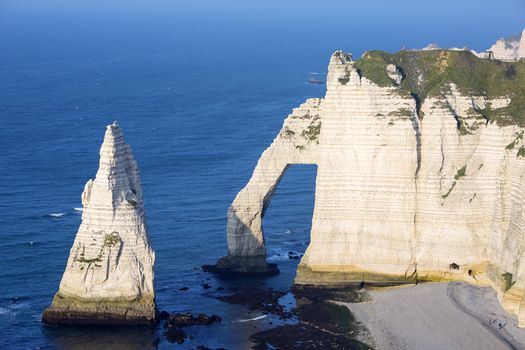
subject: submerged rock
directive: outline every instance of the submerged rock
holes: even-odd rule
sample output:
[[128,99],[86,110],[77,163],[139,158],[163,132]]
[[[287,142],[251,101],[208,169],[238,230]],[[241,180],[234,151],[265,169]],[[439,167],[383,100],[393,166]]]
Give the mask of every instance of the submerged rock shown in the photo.
[[157,321],[153,273],[155,256],[150,244],[144,215],[143,196],[137,164],[133,158],[130,147],[125,143],[121,129],[116,122],[107,127],[100,153],[100,165],[95,179],[87,182],[82,197],[83,210],[82,215],[82,222],[75,238],[59,288],[50,307],[45,310],[42,317],[43,322],[53,324],[110,324],[121,325],[152,324]]
[[288,258],[294,260],[296,260],[300,259],[303,255],[303,254],[293,251],[289,251],[287,254]]
[[169,312],[165,311],[161,311],[159,314],[159,320],[167,320],[169,318],[170,314]]
[[[255,343],[253,349],[340,349],[369,349],[369,346],[357,340],[357,337],[368,333],[366,327],[355,320],[352,314],[347,307],[333,303],[333,299],[348,302],[358,302],[366,300],[364,296],[366,292],[343,288],[330,288],[308,287],[299,286],[295,288],[291,297],[295,297],[297,307],[288,310],[280,304],[280,299],[288,292],[269,289],[248,288],[232,295],[217,297],[222,301],[233,304],[246,305],[248,309],[262,311],[263,315],[250,320],[263,319],[268,313],[281,318],[281,325],[251,335],[250,340]],[[272,325],[271,320],[267,325]]]
[[247,306],[250,311],[258,310],[264,313],[271,313],[277,315],[282,319],[289,319],[292,315],[284,306],[279,303],[279,299],[286,295],[286,292],[278,290],[269,289],[247,288],[237,293],[229,295],[215,297],[219,300],[231,304],[243,305]]
[[187,334],[184,331],[177,327],[170,327],[163,333],[166,338],[168,342],[180,344],[184,343],[185,339],[187,338]]
[[[209,316],[205,314],[200,314],[195,317],[190,313],[173,313],[168,316],[164,327],[166,330],[164,334],[169,342],[175,343],[182,344],[188,336],[180,327],[195,326],[205,326],[210,325],[214,323],[218,323],[222,322],[221,317],[217,315],[213,315]],[[189,336],[190,340],[193,336]]]
[[324,301],[322,302],[316,302],[306,301],[293,312],[299,323],[281,325],[270,329],[255,333],[250,336],[250,340],[255,343],[253,349],[258,349],[265,350],[271,348],[280,349],[301,350],[305,349],[334,350],[338,349],[342,350],[353,349],[367,350],[372,348],[368,345],[356,339],[364,334],[370,334],[365,326],[355,320],[354,316],[346,306]]
[[166,328],[175,326],[178,327],[190,326],[201,325],[210,325],[214,323],[218,323],[222,321],[221,317],[217,315],[213,315],[209,316],[205,314],[198,314],[196,317],[191,314],[193,313],[173,313],[168,316],[167,321],[165,325]]
[[353,349],[366,350],[371,348],[357,341],[339,334],[334,334],[304,323],[294,325],[285,325],[258,332],[250,336],[250,340],[256,344],[251,349],[258,350],[276,349],[299,350],[344,350]]

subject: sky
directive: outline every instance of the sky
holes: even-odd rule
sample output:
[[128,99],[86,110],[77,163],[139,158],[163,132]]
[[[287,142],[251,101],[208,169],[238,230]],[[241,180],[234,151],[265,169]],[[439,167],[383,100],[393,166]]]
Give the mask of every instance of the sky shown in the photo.
[[519,32],[525,27],[525,0],[487,0],[393,1],[384,0],[350,1],[326,0],[319,1],[307,0],[107,0],[1,0],[0,5],[0,41],[8,42],[12,39],[22,39],[29,34],[37,36],[57,28],[64,31],[100,34],[100,30],[105,30],[107,35],[117,35],[122,31],[140,30],[153,36],[166,31],[174,31],[187,38],[200,34],[226,41],[249,35],[257,39],[267,37],[263,44],[271,44],[271,40],[311,40],[311,46],[337,38],[336,44],[341,48],[364,47],[394,51],[404,46],[424,46],[433,40],[443,47],[466,46],[478,50],[484,49],[497,38]]

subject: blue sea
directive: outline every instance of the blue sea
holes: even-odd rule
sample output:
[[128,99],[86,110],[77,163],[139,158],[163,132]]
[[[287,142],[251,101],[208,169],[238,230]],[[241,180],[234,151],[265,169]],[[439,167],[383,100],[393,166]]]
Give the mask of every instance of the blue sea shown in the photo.
[[[248,335],[270,326],[268,319],[245,321],[262,315],[215,300],[218,286],[229,292],[240,286],[255,285],[284,289],[291,287],[298,261],[287,259],[287,251],[304,252],[308,243],[314,200],[316,166],[291,166],[281,182],[263,221],[269,259],[279,264],[281,275],[261,280],[222,280],[199,270],[201,264],[211,264],[226,253],[226,210],[239,190],[246,184],[260,155],[277,134],[286,116],[307,98],[324,96],[326,86],[305,83],[312,76],[324,78],[330,54],[339,48],[359,56],[368,49],[398,50],[402,47],[423,47],[432,41],[446,47],[467,45],[478,50],[489,47],[496,38],[523,30],[525,7],[517,1],[506,1],[505,20],[497,20],[498,8],[480,10],[472,0],[452,14],[441,8],[451,1],[441,2],[421,15],[409,6],[392,6],[386,0],[354,5],[335,1],[245,2],[179,1],[95,1],[91,2],[4,0],[0,5],[0,349],[147,349],[158,336],[160,349],[187,349],[201,346],[249,349]],[[87,180],[95,176],[98,166],[98,153],[107,123],[119,122],[137,160],[142,177],[149,234],[156,253],[156,284],[159,310],[219,314],[224,322],[208,327],[193,327],[186,331],[195,337],[182,345],[170,344],[162,336],[162,328],[144,329],[69,327],[44,327],[40,321],[41,313],[50,303],[57,289],[81,218],[81,193]],[[213,286],[203,290],[203,282]]]

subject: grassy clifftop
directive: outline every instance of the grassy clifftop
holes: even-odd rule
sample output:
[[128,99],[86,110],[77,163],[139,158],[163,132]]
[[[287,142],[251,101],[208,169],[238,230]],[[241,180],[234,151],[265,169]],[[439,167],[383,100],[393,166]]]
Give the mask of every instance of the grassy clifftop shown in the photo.
[[414,95],[422,102],[426,97],[439,96],[449,83],[454,83],[463,94],[476,95],[483,95],[490,99],[505,96],[511,98],[511,103],[507,107],[491,111],[490,107],[480,111],[492,121],[502,125],[516,124],[525,128],[525,61],[511,62],[504,62],[496,60],[481,59],[466,51],[435,50],[427,51],[402,51],[392,54],[381,51],[368,51],[360,59],[355,62],[355,66],[361,74],[381,86],[394,86],[393,82],[386,73],[386,65],[391,64],[396,65],[403,75],[401,86],[405,91]]

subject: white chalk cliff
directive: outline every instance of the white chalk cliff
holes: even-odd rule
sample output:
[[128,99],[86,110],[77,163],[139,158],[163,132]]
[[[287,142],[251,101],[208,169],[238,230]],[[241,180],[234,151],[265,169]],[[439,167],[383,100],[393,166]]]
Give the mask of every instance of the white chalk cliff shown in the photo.
[[266,254],[262,229],[262,217],[280,179],[290,164],[317,164],[318,160],[319,133],[322,123],[319,111],[321,99],[309,99],[299,107],[295,109],[285,121],[281,131],[269,148],[261,155],[251,179],[244,189],[240,191],[228,211],[228,230],[227,228],[229,256],[223,258],[217,263],[217,268],[241,272],[255,272],[272,274],[278,271],[274,264],[266,264],[265,259]]
[[505,38],[502,38],[496,41],[496,43],[490,47],[488,51],[492,52],[492,57],[496,59],[507,60],[517,60],[525,58],[525,28],[522,33]]
[[[490,48],[482,52],[477,52],[466,47],[460,48],[455,47],[446,49],[448,50],[459,51],[467,51],[480,58],[493,59],[507,61],[515,61],[525,59],[525,28],[521,33],[498,39]],[[414,48],[415,51],[443,50],[439,46],[434,43],[432,43],[427,46],[419,50]]]
[[100,153],[100,165],[95,179],[87,182],[82,197],[83,210],[82,221],[75,239],[59,289],[51,305],[43,314],[43,321],[50,323],[124,324],[149,324],[157,321],[154,285],[154,265],[155,255],[149,242],[144,213],[143,194],[138,169],[130,148],[125,142],[121,129],[116,122],[107,127]]
[[[525,326],[525,148],[523,140],[525,112],[517,103],[523,96],[513,92],[501,95],[470,90],[463,85],[472,81],[457,77],[462,67],[449,74],[450,65],[458,64],[487,70],[486,62],[493,62],[502,80],[515,84],[525,66],[524,62],[502,63],[480,59],[464,51],[433,50],[417,52],[401,52],[399,56],[375,54],[353,62],[351,55],[338,51],[332,55],[328,68],[326,97],[319,99],[309,99],[288,117],[275,140],[262,155],[248,184],[238,194],[228,211],[228,256],[220,259],[216,267],[225,272],[270,272],[277,269],[264,261],[266,254],[261,224],[264,211],[287,166],[294,164],[318,164],[310,244],[298,268],[296,284],[390,284],[456,280],[494,286],[505,309],[518,315],[520,325]],[[408,92],[407,86],[414,86],[417,91],[434,91],[423,96]],[[428,81],[435,78],[444,82],[439,91]],[[430,66],[408,66],[419,57]],[[513,112],[521,115],[521,122],[510,116]]]

